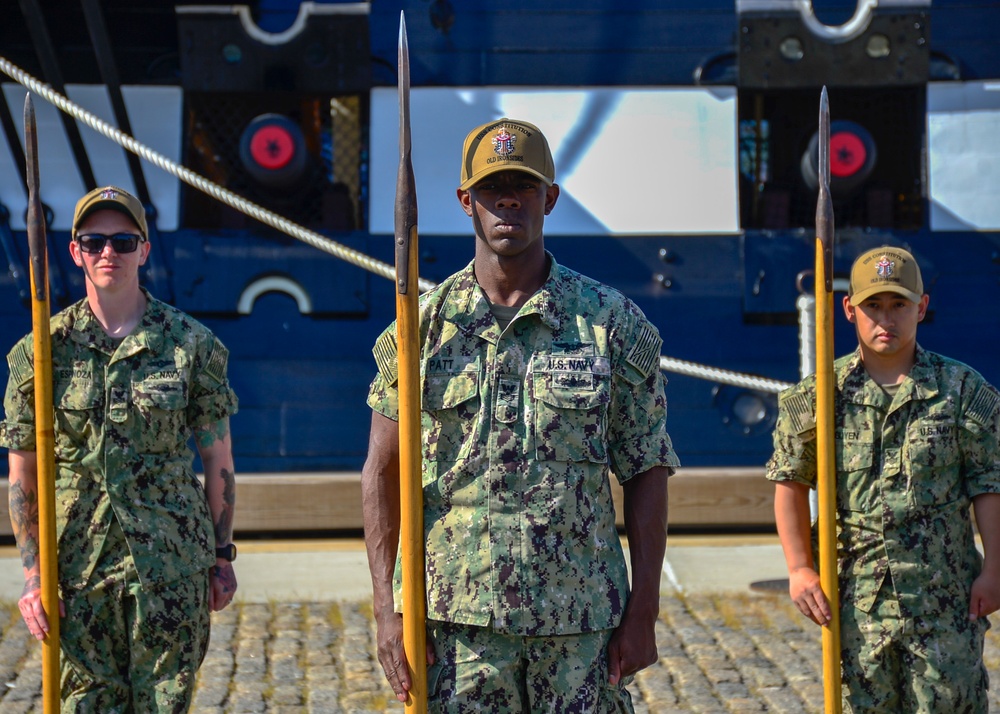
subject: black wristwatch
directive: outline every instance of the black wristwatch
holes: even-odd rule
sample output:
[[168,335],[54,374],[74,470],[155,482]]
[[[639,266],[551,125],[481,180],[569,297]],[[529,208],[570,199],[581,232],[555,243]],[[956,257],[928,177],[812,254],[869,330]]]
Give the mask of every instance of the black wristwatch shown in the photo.
[[237,556],[237,549],[235,544],[231,543],[223,547],[216,548],[215,553],[217,559],[223,559],[231,562],[236,560]]

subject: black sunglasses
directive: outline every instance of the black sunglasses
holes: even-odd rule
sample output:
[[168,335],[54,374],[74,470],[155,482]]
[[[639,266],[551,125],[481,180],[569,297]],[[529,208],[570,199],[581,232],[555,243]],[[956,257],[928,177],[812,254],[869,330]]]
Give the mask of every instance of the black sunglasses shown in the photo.
[[137,250],[139,242],[143,240],[142,235],[127,233],[118,233],[111,235],[99,234],[95,233],[78,235],[77,240],[80,250],[85,253],[92,254],[100,254],[109,240],[114,251],[119,254],[131,253]]

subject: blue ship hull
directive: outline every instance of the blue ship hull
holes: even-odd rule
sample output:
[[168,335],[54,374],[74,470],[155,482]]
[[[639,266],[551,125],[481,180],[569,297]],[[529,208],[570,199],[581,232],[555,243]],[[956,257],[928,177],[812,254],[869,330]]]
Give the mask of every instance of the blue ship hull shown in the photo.
[[[157,52],[182,56],[165,75],[134,76],[123,60],[151,43],[114,28],[135,20],[124,3],[106,2],[105,17],[122,73],[121,84],[181,87],[180,158],[228,181],[224,185],[380,261],[393,262],[390,237],[371,228],[370,202],[392,188],[371,184],[377,135],[369,93],[395,84],[396,40],[400,11],[406,12],[414,89],[510,87],[532,90],[677,87],[733,93],[734,130],[768,131],[767,169],[732,169],[738,202],[734,229],[621,233],[610,230],[546,236],[546,245],[562,264],[617,287],[637,302],[660,329],[668,357],[791,383],[800,375],[798,298],[813,266],[814,239],[809,202],[816,202],[797,170],[815,124],[820,87],[829,83],[834,119],[840,106],[859,116],[878,145],[880,162],[862,189],[855,187],[839,206],[834,272],[843,277],[856,254],[883,243],[907,245],[920,260],[931,297],[931,314],[920,330],[921,345],[967,362],[1000,384],[1000,237],[995,210],[950,224],[942,218],[927,176],[949,156],[930,144],[927,116],[943,84],[988,88],[1000,79],[1000,59],[993,44],[1000,28],[1000,2],[916,3],[872,19],[895,29],[912,55],[881,79],[856,58],[829,55],[816,69],[798,73],[774,64],[745,38],[773,30],[776,44],[801,21],[780,1],[762,13],[734,1],[614,2],[505,2],[380,1],[364,8],[336,37],[344,56],[310,75],[310,47],[274,46],[218,40],[228,53],[215,66],[217,49],[194,51],[184,39],[222,36],[236,29],[199,26],[203,18],[175,13],[173,3],[149,3],[149,23],[174,23]],[[232,425],[237,466],[243,473],[357,470],[365,460],[368,432],[367,388],[375,368],[370,346],[394,316],[394,284],[233,212],[214,208],[202,194],[182,185],[172,226],[155,234],[156,250],[143,279],[151,292],[206,323],[231,348],[230,377],[241,403]],[[770,455],[776,394],[668,372],[669,428],[685,467],[760,467]],[[304,128],[304,143],[325,179],[255,184],[252,168],[211,156],[211,124],[230,94],[249,104],[251,114],[283,106]],[[0,279],[0,344],[10,345],[31,328],[26,286],[27,247],[16,203],[0,186],[0,236],[10,269]],[[358,149],[347,179],[329,180],[339,160],[329,126],[311,136],[300,106],[316,97],[356,97]],[[431,230],[420,234],[421,275],[436,283],[472,258],[473,238]],[[69,235],[57,212],[49,233],[54,308],[83,297],[83,283],[65,248]],[[44,63],[14,27],[1,36],[0,54],[45,77]],[[276,33],[292,24],[300,4],[262,1],[253,6],[260,26]],[[107,85],[107,77],[73,61],[72,47],[59,45],[65,84]],[[310,304],[305,312],[294,291],[262,289],[243,310],[249,287],[271,277],[300,285]],[[855,6],[841,3],[825,8],[827,26],[850,21]],[[843,354],[856,344],[848,323],[836,320],[836,351]],[[82,32],[79,24],[49,16],[55,37]],[[799,30],[806,59],[830,50]],[[414,126],[415,142],[434,135],[434,126]],[[18,140],[9,121],[2,128],[14,154]],[[253,58],[289,67],[247,69]],[[41,165],[42,187],[60,167]],[[457,154],[440,156],[457,177]],[[877,52],[880,41],[869,39],[859,52]],[[742,142],[741,157],[765,155]],[[637,141],[634,162],[643,162],[644,138]],[[607,175],[606,182],[629,182],[630,176]],[[926,33],[912,38],[913,17]],[[244,74],[225,75],[226,66],[245,68]],[[231,133],[238,136],[245,126],[234,118]],[[1000,185],[978,188],[996,197]],[[716,210],[707,196],[705,213]]]

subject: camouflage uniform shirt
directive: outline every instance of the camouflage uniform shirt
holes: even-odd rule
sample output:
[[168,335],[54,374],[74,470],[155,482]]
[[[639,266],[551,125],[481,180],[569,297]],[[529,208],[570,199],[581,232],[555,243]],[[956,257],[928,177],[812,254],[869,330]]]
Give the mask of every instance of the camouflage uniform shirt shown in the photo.
[[[893,398],[871,380],[861,362],[860,351],[836,360],[834,367],[836,384],[835,447],[837,482],[838,541],[841,600],[868,613],[883,583],[894,589],[904,617],[967,609],[972,582],[982,569],[970,520],[970,500],[979,494],[1000,492],[1000,394],[976,372],[962,363],[918,348],[915,364]],[[767,466],[767,478],[777,481],[794,481],[814,486],[816,477],[815,404],[815,380],[811,377],[781,394],[778,422],[774,434],[774,453]]]
[[[193,453],[187,443],[194,427],[208,425],[236,412],[237,402],[226,377],[228,352],[202,324],[147,294],[147,308],[138,326],[120,342],[106,335],[84,299],[61,312],[51,320],[56,478],[56,522],[61,586],[75,588],[84,586],[99,557],[105,537],[115,517],[120,524],[142,585],[175,580],[214,565],[214,534],[206,496],[193,470]],[[4,404],[7,418],[0,426],[0,446],[24,451],[35,451],[33,351],[32,337],[28,334],[8,354],[10,373]]]
[[[474,276],[472,263],[421,299],[422,451],[428,618],[476,626],[491,625],[499,631],[525,635],[573,634],[617,626],[628,596],[625,563],[616,527],[608,467],[621,482],[656,466],[676,467],[678,462],[665,428],[666,402],[658,364],[661,338],[639,309],[620,293],[556,264],[550,254],[551,274],[502,333]],[[391,419],[398,420],[395,325],[378,339],[374,351],[379,371],[370,388],[369,406]]]

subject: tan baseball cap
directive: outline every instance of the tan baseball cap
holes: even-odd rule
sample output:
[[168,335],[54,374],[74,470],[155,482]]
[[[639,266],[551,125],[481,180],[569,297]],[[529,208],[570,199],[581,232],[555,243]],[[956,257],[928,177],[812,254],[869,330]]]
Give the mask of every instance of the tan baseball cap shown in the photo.
[[554,161],[547,141],[539,129],[534,125],[524,121],[502,118],[480,126],[470,132],[464,141],[461,174],[460,190],[467,190],[483,178],[499,171],[518,170],[534,175],[549,185],[553,184],[555,177]]
[[123,189],[113,186],[92,189],[77,202],[74,216],[72,234],[74,238],[79,227],[85,218],[96,211],[106,209],[117,210],[129,216],[135,223],[144,239],[148,239],[148,230],[144,208],[139,200]]
[[901,248],[890,246],[882,246],[863,253],[855,261],[851,269],[849,291],[851,305],[857,306],[868,297],[881,292],[892,292],[902,295],[913,302],[919,302],[924,292],[920,268],[912,254]]

